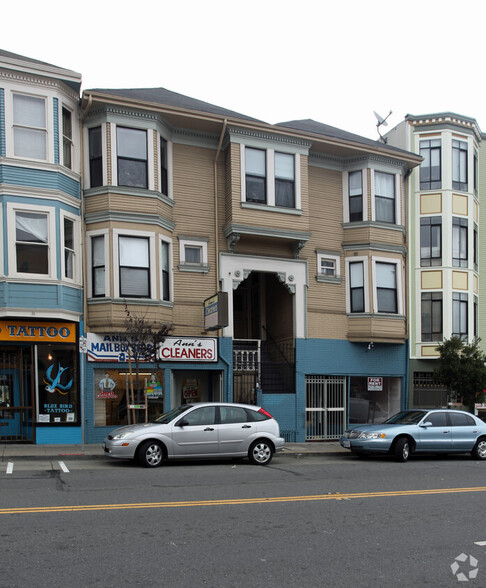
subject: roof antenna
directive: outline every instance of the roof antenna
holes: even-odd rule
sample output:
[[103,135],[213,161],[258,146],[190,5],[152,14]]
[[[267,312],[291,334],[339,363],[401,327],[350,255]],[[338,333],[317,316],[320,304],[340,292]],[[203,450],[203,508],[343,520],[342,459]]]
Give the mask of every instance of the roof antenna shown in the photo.
[[379,136],[381,141],[386,144],[387,140],[381,135],[379,128],[381,126],[388,126],[387,120],[392,113],[392,109],[385,118],[381,117],[375,110],[374,114],[377,120],[377,128]]

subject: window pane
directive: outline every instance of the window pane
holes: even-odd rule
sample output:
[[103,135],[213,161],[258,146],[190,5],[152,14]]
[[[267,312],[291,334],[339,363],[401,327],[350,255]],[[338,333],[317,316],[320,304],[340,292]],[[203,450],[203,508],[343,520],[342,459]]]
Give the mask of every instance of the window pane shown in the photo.
[[65,218],[64,221],[64,243],[66,247],[70,249],[74,249],[74,223],[72,220]]
[[47,215],[25,212],[16,212],[16,240],[18,241],[42,243],[47,243]]
[[387,198],[394,199],[395,195],[395,179],[394,175],[386,173],[379,172],[375,172],[375,194],[379,196]]
[[149,273],[148,269],[127,268],[123,267],[120,270],[120,295],[130,297],[150,297],[149,282]]
[[104,237],[102,236],[92,238],[92,261],[94,266],[104,266]]
[[275,183],[275,202],[276,206],[291,208],[295,208],[294,188],[294,184],[293,182],[277,180],[276,178]]
[[46,159],[46,135],[45,131],[33,129],[27,129],[18,127],[14,129],[14,154],[17,156],[35,159]]
[[265,155],[266,155],[265,151],[256,149],[246,148],[245,150],[246,168],[245,168],[247,174],[263,176],[263,178],[266,174]]
[[281,179],[294,180],[294,156],[289,154],[275,153],[275,177]]
[[260,178],[252,176],[246,176],[246,201],[253,202],[266,203],[266,191],[265,178]]
[[384,222],[393,223],[395,222],[395,203],[393,199],[375,196],[375,213],[376,220]]
[[94,269],[93,276],[93,296],[105,296],[105,267],[99,267]]
[[90,158],[94,158],[101,157],[102,153],[101,131],[101,127],[97,127],[89,129],[89,154]]
[[149,256],[148,239],[145,238],[129,237],[120,236],[119,239],[120,265],[125,266],[149,268]]
[[364,312],[364,292],[363,288],[356,288],[351,290],[351,312]]
[[185,256],[185,263],[200,264],[202,263],[201,257],[202,249],[198,247],[185,246],[184,250]]
[[118,159],[118,185],[123,186],[146,188],[147,186],[147,166],[146,161],[138,161],[126,159]]
[[362,287],[364,284],[363,269],[363,265],[361,261],[356,263],[350,263],[349,267],[350,269],[350,283],[352,288],[358,287]]
[[327,275],[330,276],[334,276],[335,274],[335,263],[333,260],[325,259],[321,259],[321,274]]
[[46,125],[45,108],[45,99],[31,96],[19,95],[14,95],[13,102],[14,124],[24,126],[41,128],[45,129]]
[[117,155],[120,157],[136,159],[147,159],[147,144],[146,131],[142,130],[117,127]]
[[16,244],[17,264],[17,272],[22,273],[30,273],[47,275],[49,271],[48,266],[48,248],[46,245],[24,244]]
[[376,263],[376,274],[377,286],[385,288],[396,288],[396,268],[395,264],[381,263]]
[[362,195],[362,171],[358,171],[354,172],[349,172],[349,196],[353,196]]

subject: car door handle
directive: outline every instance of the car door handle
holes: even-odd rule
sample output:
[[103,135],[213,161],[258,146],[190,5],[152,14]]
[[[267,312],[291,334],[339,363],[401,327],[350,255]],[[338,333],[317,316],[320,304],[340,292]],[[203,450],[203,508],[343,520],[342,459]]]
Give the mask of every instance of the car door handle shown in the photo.
[[451,432],[450,430],[446,430],[442,432],[445,434],[447,434]]
[[251,428],[251,426],[249,425],[244,425],[241,427],[246,429],[247,428]]
[[214,431],[214,428],[208,427],[204,429],[205,433],[207,431]]

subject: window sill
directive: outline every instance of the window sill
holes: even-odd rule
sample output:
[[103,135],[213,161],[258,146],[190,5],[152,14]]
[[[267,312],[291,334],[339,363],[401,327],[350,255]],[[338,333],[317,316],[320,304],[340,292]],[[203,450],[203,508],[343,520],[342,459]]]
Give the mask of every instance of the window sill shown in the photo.
[[330,276],[326,276],[321,274],[317,274],[316,277],[316,281],[320,283],[324,283],[341,284],[343,279],[339,276],[333,276],[335,277]]
[[270,206],[266,204],[261,204],[245,202],[241,202],[241,207],[243,208],[256,210],[263,211],[261,210],[275,213],[279,213],[302,216],[303,212],[301,209],[289,208],[280,207],[276,206]]
[[184,264],[180,264],[178,267],[179,271],[183,272],[196,273],[208,273],[209,271],[209,266],[207,265],[198,265]]

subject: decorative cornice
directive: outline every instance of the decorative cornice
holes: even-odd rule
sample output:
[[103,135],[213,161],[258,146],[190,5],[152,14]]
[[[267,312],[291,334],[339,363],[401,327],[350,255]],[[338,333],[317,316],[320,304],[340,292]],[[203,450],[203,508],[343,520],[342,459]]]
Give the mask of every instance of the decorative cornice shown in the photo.
[[308,241],[313,234],[305,232],[295,231],[258,226],[254,226],[232,223],[223,228],[224,237],[227,237],[234,233],[278,238],[291,240],[304,241]]
[[403,246],[388,244],[369,242],[366,243],[360,243],[347,245],[343,243],[343,249],[345,252],[348,251],[369,250],[380,251],[390,253],[397,253],[406,258],[407,252],[407,248]]
[[227,131],[232,139],[235,137],[241,137],[243,140],[248,139],[263,140],[297,146],[309,150],[312,144],[310,141],[307,141],[286,135],[282,135],[255,129],[241,128],[233,126],[228,126]]
[[77,102],[79,99],[79,95],[62,81],[51,78],[44,78],[40,72],[39,77],[25,73],[6,71],[1,69],[2,66],[0,62],[0,80],[4,80],[9,82],[16,83],[29,84],[46,88],[49,88],[60,92],[72,100]]
[[175,223],[158,215],[128,212],[108,211],[92,213],[86,213],[84,218],[86,225],[103,222],[108,222],[113,221],[131,223],[141,225],[156,225],[170,232],[173,232],[175,228]]
[[171,207],[175,206],[173,200],[169,198],[160,192],[142,189],[114,186],[110,185],[108,186],[104,186],[86,189],[83,191],[84,197],[89,198],[101,195],[108,195],[113,194],[129,196],[137,199],[144,198],[154,198]]
[[477,139],[481,141],[483,135],[476,120],[472,118],[448,112],[440,113],[426,115],[420,115],[416,116],[412,115],[408,115],[404,118],[414,127],[435,126],[457,126],[464,130],[467,130],[474,133]]

